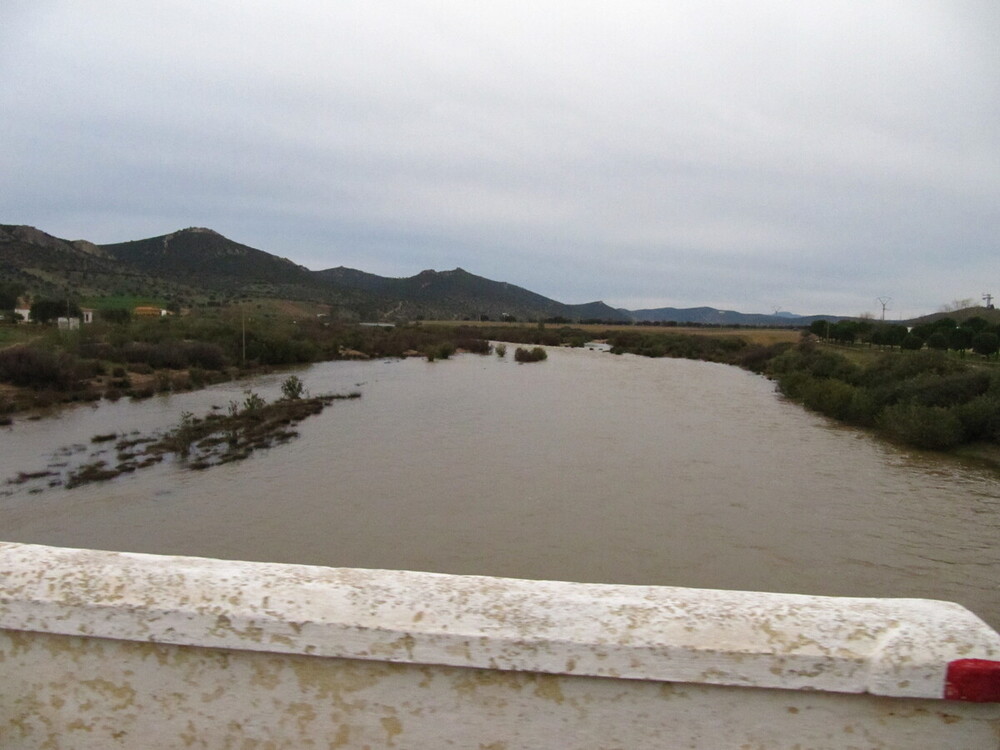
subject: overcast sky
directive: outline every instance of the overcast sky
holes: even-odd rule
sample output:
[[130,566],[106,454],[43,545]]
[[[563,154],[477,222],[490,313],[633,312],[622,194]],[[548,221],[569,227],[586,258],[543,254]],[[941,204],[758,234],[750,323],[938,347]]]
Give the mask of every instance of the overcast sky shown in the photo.
[[2,0],[0,18],[0,223],[30,224],[60,237],[110,243],[159,235],[188,226],[207,226],[233,239],[317,269],[343,265],[393,277],[458,267],[572,304],[602,299],[615,307],[710,306],[747,312],[882,313],[876,297],[892,297],[887,318],[916,315],[1000,289],[1000,7],[996,0],[772,0],[423,2],[95,1]]

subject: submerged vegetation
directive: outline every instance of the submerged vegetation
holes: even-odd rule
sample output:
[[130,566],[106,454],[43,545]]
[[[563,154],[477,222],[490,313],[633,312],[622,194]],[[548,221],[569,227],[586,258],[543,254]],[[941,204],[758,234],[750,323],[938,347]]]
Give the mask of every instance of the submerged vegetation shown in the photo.
[[[91,442],[94,446],[83,462],[72,466],[66,458],[89,449],[82,445],[65,448],[56,453],[57,460],[42,471],[21,473],[7,481],[7,485],[20,485],[40,479],[49,487],[63,486],[70,488],[97,481],[104,481],[154,465],[171,456],[183,467],[195,470],[246,459],[255,451],[284,443],[297,436],[294,426],[308,417],[319,413],[336,400],[359,398],[361,394],[306,396],[299,379],[293,375],[283,382],[281,399],[269,403],[258,394],[248,389],[242,402],[231,401],[225,414],[214,410],[201,418],[187,411],[182,414],[179,424],[166,432],[149,435],[112,433],[92,436]],[[112,461],[112,450],[103,444],[114,441]]]

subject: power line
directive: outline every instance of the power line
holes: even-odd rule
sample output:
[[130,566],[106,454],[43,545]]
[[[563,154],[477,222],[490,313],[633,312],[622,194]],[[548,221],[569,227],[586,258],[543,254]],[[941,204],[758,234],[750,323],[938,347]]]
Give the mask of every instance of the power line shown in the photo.
[[878,297],[877,300],[882,306],[882,317],[881,319],[884,323],[885,319],[885,314],[888,304],[892,301],[892,297]]

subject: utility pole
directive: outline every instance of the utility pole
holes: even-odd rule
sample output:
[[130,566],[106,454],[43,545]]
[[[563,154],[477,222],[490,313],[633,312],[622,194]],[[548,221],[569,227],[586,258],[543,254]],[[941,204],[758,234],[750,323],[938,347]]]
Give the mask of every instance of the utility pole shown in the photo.
[[993,309],[992,300],[994,296],[989,293],[984,293],[982,298],[986,303],[986,309]]
[[892,301],[892,297],[878,297],[877,300],[882,306],[882,315],[881,319],[883,323],[885,320],[885,314],[888,304]]

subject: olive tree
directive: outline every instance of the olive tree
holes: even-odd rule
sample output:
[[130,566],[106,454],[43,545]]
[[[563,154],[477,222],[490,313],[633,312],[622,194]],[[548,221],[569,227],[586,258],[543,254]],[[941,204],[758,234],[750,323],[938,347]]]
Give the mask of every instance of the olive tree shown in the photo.
[[972,350],[977,353],[988,357],[996,354],[1000,348],[1000,337],[996,334],[988,331],[984,331],[973,335],[971,343]]

